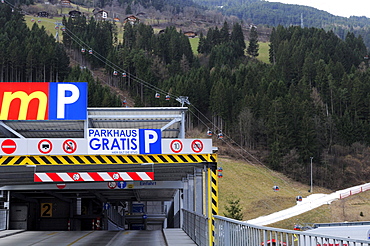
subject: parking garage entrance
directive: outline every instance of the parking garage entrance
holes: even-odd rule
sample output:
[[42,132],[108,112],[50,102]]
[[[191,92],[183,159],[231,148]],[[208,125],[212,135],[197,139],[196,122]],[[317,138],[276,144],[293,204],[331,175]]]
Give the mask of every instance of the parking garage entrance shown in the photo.
[[[164,228],[181,228],[184,220],[183,209],[210,218],[218,211],[217,193],[217,155],[211,139],[185,139],[185,126],[186,106],[173,108],[87,108],[86,120],[0,120],[0,210],[4,229],[47,230],[77,231],[82,230],[160,230]],[[212,220],[209,221],[211,230]]]

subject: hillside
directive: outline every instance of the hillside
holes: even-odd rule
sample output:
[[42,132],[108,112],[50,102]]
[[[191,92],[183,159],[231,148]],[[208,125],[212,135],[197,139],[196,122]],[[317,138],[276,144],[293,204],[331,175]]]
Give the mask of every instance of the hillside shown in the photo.
[[[369,181],[370,154],[369,87],[370,70],[368,62],[363,60],[366,49],[361,39],[352,35],[345,41],[339,39],[334,33],[314,28],[309,29],[293,26],[288,28],[280,27],[273,32],[271,44],[274,62],[270,64],[263,63],[242,54],[238,57],[230,57],[230,49],[239,47],[224,26],[207,40],[212,45],[208,52],[201,55],[203,59],[194,56],[189,39],[175,28],[168,28],[161,34],[154,33],[152,27],[143,24],[126,26],[130,31],[123,36],[128,41],[120,46],[114,46],[114,28],[112,22],[105,21],[99,22],[76,18],[67,23],[63,44],[58,43],[41,28],[36,25],[29,29],[23,21],[23,16],[6,5],[0,5],[0,25],[4,26],[0,31],[0,36],[8,38],[0,40],[2,68],[0,77],[5,81],[89,81],[89,107],[103,106],[107,107],[122,106],[122,102],[100,87],[90,70],[83,67],[69,67],[70,61],[68,55],[85,66],[98,68],[107,75],[111,86],[129,91],[137,106],[178,106],[178,102],[155,99],[153,88],[167,94],[189,96],[195,117],[188,124],[205,132],[210,127],[216,134],[222,130],[225,136],[224,141],[235,140],[260,161],[254,165],[247,165],[248,155],[242,152],[243,162],[225,158],[219,160],[224,169],[224,178],[220,179],[220,213],[227,199],[241,198],[245,219],[256,217],[291,206],[297,195],[307,196],[309,188],[301,183],[307,184],[309,179],[309,159],[313,157],[314,191],[320,191],[319,186],[338,189]],[[288,180],[277,173],[264,169],[260,162],[294,179],[297,183]],[[220,147],[219,156],[236,156],[217,142]],[[113,75],[114,68],[125,73],[126,77]],[[92,48],[92,54],[80,52],[87,45]],[[275,193],[272,189],[272,185],[279,185],[280,191]],[[204,114],[213,120],[206,126]],[[97,59],[98,54],[102,57],[109,57],[110,63],[103,59]],[[336,220],[341,217],[328,215],[324,217]],[[361,217],[367,216],[365,211]]]
[[[240,199],[239,203],[243,214],[243,220],[247,220],[255,218],[285,209],[296,205],[295,197],[298,195],[305,197],[311,194],[307,191],[311,186],[302,184],[293,181],[278,172],[274,172],[259,164],[252,164],[248,162],[239,160],[234,160],[230,158],[220,156],[218,165],[223,167],[223,177],[219,179],[219,195],[220,209],[219,214],[222,215],[226,211],[224,207],[229,205],[228,201],[233,200]],[[323,206],[295,217],[269,225],[276,228],[291,229],[297,224],[303,226],[310,226],[314,223],[348,222],[363,221],[370,221],[370,191],[351,196],[344,199],[335,201],[328,205]],[[315,186],[313,188],[314,194],[321,193],[328,194],[334,191]],[[273,191],[272,186],[279,185],[280,191]]]
[[367,47],[370,47],[370,19],[363,16],[361,17],[352,16],[348,18],[333,15],[325,11],[319,10],[315,8],[301,5],[291,4],[285,4],[277,2],[271,2],[260,0],[244,0],[246,1],[236,0],[229,1],[227,0],[195,0],[193,1],[208,8],[216,10],[227,16],[235,16],[247,23],[262,26],[278,27],[276,26],[280,25],[287,27],[290,26],[300,26],[322,28],[325,30],[331,30],[342,39],[345,39],[348,32],[354,32],[357,36],[361,35]]

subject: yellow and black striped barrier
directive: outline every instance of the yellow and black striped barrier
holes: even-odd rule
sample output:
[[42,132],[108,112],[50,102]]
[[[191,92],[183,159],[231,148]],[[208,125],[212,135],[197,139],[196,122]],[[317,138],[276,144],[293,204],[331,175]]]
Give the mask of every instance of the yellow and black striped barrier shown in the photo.
[[45,156],[47,155],[39,156],[0,156],[0,166],[34,165],[87,165],[110,164],[142,164],[146,163],[163,164],[169,164],[198,163],[217,162],[217,154],[180,154],[178,155],[65,155]]
[[216,169],[208,168],[208,208],[209,228],[209,246],[214,246],[215,244],[215,239],[214,235],[215,231],[215,220],[213,216],[218,214],[218,180],[217,171]]

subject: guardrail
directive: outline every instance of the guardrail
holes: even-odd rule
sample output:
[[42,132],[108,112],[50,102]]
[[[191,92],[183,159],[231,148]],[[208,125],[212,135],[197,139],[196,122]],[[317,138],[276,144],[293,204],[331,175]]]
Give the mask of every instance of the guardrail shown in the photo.
[[6,209],[0,209],[0,230],[6,230],[7,228],[7,220],[8,210]]
[[117,209],[112,206],[105,210],[105,214],[110,222],[111,222],[116,226],[120,228],[124,228],[124,217]]
[[183,215],[183,223],[182,228],[195,243],[199,246],[204,246],[209,245],[208,224],[208,219],[206,216],[184,209],[182,209]]
[[366,246],[370,246],[370,241],[366,240],[360,240],[345,238],[315,234],[304,231],[287,230],[283,229],[259,226],[254,225],[221,216],[214,216],[215,220],[215,245],[220,246],[255,246],[266,245],[271,246],[276,245],[283,246],[281,245],[292,246]]
[[368,190],[370,190],[370,183],[369,183],[362,185],[355,188],[349,190],[349,191],[342,193],[339,195],[339,199],[343,199],[352,195],[367,191]]

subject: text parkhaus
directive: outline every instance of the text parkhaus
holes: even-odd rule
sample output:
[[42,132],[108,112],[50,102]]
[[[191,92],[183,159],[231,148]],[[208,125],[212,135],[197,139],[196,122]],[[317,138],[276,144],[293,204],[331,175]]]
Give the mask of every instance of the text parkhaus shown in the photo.
[[108,153],[115,154],[161,154],[161,133],[159,129],[93,129],[88,129],[89,151],[102,154]]
[[120,129],[89,129],[89,138],[91,138],[89,143],[91,149],[96,150],[106,150],[119,151],[123,150],[130,151],[130,150],[134,151],[138,149],[138,129],[124,129],[126,130]]

